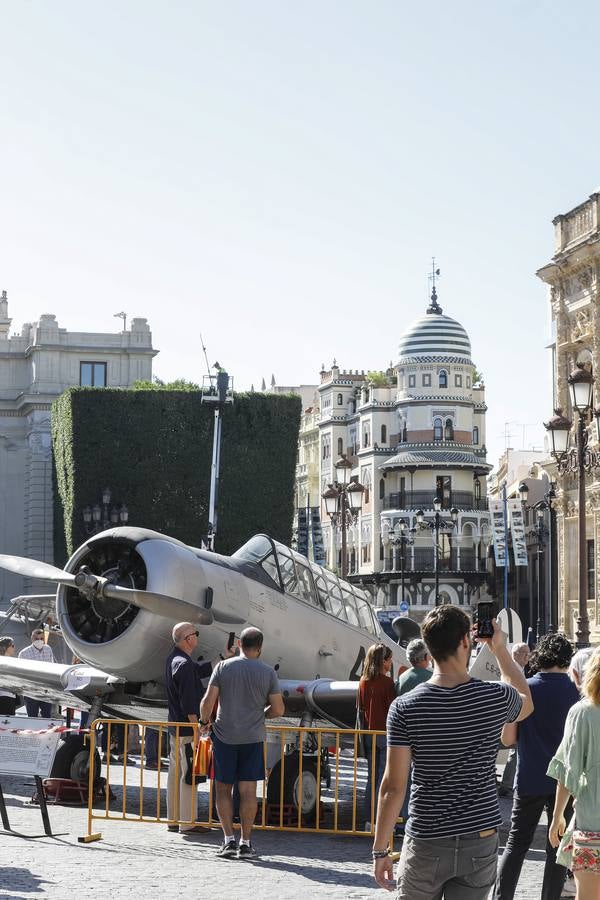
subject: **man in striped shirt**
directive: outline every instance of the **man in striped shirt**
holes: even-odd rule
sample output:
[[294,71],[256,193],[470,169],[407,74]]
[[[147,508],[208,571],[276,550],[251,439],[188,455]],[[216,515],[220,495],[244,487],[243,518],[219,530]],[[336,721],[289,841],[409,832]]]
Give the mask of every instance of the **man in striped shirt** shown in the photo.
[[525,676],[507,650],[505,636],[494,619],[494,636],[478,639],[488,645],[496,657],[504,682],[483,682],[470,677],[468,669],[471,653],[471,622],[459,607],[444,605],[433,609],[425,619],[421,631],[435,665],[432,679],[392,702],[387,721],[387,761],[379,796],[379,811],[373,851],[375,879],[382,888],[393,889],[393,865],[386,849],[404,798],[411,761],[413,768],[408,821],[399,866],[397,900],[485,900],[495,880],[498,850],[498,827],[502,821],[497,798],[495,760],[504,723],[524,720],[534,709]]
[[[33,660],[37,662],[54,662],[53,650],[45,643],[44,636],[44,630],[38,628],[33,631],[31,635],[32,643],[19,652],[18,659],[24,659]],[[25,697],[25,703],[28,717],[36,717],[51,718],[52,704],[40,701],[33,698]]]

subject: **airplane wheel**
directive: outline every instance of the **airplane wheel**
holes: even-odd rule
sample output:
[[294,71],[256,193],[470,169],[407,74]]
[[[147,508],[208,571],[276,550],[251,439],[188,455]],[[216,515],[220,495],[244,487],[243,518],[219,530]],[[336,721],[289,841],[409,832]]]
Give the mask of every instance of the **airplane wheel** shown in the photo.
[[[83,738],[78,736],[69,736],[61,745],[56,754],[50,777],[55,778],[69,779],[74,781],[87,783],[89,776],[89,749],[85,747]],[[96,750],[94,770],[96,777],[100,777],[101,767],[100,754]]]
[[[300,780],[299,765],[299,753],[295,752],[285,757],[283,793],[283,804],[292,806],[297,811],[300,804],[302,811],[302,822],[315,820],[317,804],[319,796],[319,787],[316,776],[317,762],[311,757],[303,756],[302,784]],[[281,761],[275,765],[269,777],[267,792],[267,802],[272,805],[279,806],[281,793]]]

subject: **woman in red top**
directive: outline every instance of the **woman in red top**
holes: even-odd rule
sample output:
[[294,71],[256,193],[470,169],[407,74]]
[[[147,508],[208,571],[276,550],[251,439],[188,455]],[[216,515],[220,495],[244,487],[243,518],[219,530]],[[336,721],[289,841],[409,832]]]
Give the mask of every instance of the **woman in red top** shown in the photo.
[[[366,655],[362,676],[359,683],[358,702],[365,728],[385,732],[388,709],[396,695],[394,683],[390,675],[393,660],[391,649],[383,644],[376,644],[369,648]],[[370,830],[374,822],[379,790],[386,762],[386,734],[377,736],[365,735],[365,753],[368,769],[367,783],[365,797],[365,830]],[[371,797],[373,773],[375,773],[375,788],[373,798]]]

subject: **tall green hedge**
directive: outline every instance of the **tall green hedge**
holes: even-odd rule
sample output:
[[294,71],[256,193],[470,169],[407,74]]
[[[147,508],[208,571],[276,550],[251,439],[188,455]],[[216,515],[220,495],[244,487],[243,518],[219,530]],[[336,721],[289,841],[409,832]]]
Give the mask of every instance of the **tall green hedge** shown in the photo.
[[[52,415],[55,490],[55,553],[57,563],[62,563],[86,537],[82,514],[84,508],[99,503],[103,487],[110,486],[115,504],[127,503],[130,524],[157,530],[198,547],[207,530],[214,409],[200,402],[200,392],[180,391],[71,388],[54,401]],[[216,551],[229,555],[255,533],[263,531],[287,544],[291,541],[296,455],[302,401],[296,395],[237,394],[234,403],[226,407],[223,417]]]

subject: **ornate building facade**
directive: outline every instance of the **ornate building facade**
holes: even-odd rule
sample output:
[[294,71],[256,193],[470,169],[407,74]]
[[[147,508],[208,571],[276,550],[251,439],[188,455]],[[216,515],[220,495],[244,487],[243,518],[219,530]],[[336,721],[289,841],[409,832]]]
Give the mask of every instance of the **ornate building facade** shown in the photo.
[[[559,408],[571,419],[572,413],[567,380],[569,374],[578,362],[590,366],[598,384],[600,366],[600,192],[596,192],[572,210],[554,218],[555,251],[551,261],[536,273],[549,286],[552,327],[553,396],[555,408]],[[572,476],[561,477],[551,463],[545,467],[557,483],[558,569],[559,628],[571,637],[575,636],[578,602],[578,517],[577,482]],[[598,596],[598,580],[600,537],[600,472],[586,478],[587,564],[588,607],[592,643],[600,642],[600,608]],[[589,427],[590,442],[596,442],[595,428]],[[594,403],[600,402],[597,390]]]
[[[397,363],[380,374],[341,370],[336,364],[321,372],[319,435],[320,493],[334,480],[335,461],[343,452],[352,464],[352,474],[365,487],[362,512],[347,536],[350,578],[370,586],[378,606],[397,609],[402,601],[409,604],[411,616],[420,619],[434,602],[436,555],[434,497],[441,501],[441,519],[450,526],[452,509],[459,511],[454,525],[440,529],[437,536],[437,560],[440,600],[470,607],[485,592],[487,547],[490,533],[485,479],[491,468],[486,461],[485,434],[485,389],[473,363],[468,335],[461,324],[443,313],[434,288],[427,312],[410,326],[401,339]],[[340,529],[332,528],[322,508],[323,534],[327,564],[338,571],[341,566]],[[404,523],[405,540],[400,539],[399,524]]]
[[[53,495],[50,418],[52,401],[67,388],[76,385],[103,387],[129,387],[137,380],[149,380],[152,376],[152,360],[157,351],[152,348],[152,336],[146,319],[133,318],[129,329],[118,333],[79,333],[60,328],[53,314],[42,315],[38,322],[24,324],[19,334],[9,335],[11,320],[8,314],[8,298],[4,290],[0,296],[0,552],[53,562]],[[0,570],[0,608],[4,608],[10,598],[24,592],[28,588],[22,577]]]

